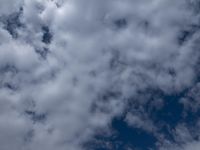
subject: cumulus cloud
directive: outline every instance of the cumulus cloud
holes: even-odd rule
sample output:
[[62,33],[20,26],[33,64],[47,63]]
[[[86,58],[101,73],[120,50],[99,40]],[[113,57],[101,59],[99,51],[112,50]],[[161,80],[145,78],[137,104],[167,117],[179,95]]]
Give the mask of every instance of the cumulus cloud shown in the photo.
[[[199,59],[198,44],[198,17],[193,10],[193,2],[176,0],[172,1],[162,0],[89,0],[34,0],[8,1],[2,0],[0,4],[0,89],[0,149],[5,150],[17,149],[22,150],[55,150],[65,150],[80,150],[87,149],[84,145],[99,131],[103,129],[109,130],[113,118],[125,114],[125,121],[131,126],[142,129],[153,134],[156,138],[162,138],[157,142],[162,146],[162,142],[173,144],[165,139],[165,137],[158,127],[158,123],[154,122],[149,113],[154,110],[159,111],[164,107],[166,99],[158,96],[164,95],[177,94],[191,88],[179,104],[184,104],[184,109],[190,107],[190,96],[194,99],[194,103],[199,105],[198,98],[199,85],[193,87],[198,77],[195,69]],[[185,142],[189,137],[185,135],[190,133],[185,126],[177,125],[176,130],[172,133],[177,142],[181,141]],[[198,145],[193,142],[186,147]],[[149,105],[148,111],[145,109]]]

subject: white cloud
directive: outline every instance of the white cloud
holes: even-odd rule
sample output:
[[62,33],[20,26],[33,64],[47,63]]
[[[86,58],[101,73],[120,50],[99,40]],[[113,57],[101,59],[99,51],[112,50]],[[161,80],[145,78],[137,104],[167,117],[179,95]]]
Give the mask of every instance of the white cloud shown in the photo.
[[[186,26],[195,19],[187,9],[184,3],[177,0],[173,1],[147,0],[137,0],[133,1],[129,0],[122,1],[118,0],[84,0],[53,1],[47,0],[23,0],[23,10],[20,19],[24,26],[17,29],[18,37],[14,40],[1,22],[0,31],[0,68],[11,66],[17,70],[16,72],[9,69],[3,70],[0,76],[0,86],[3,92],[0,92],[0,103],[6,106],[1,106],[0,122],[3,122],[0,126],[1,135],[0,140],[0,145],[3,145],[2,150],[12,150],[14,147],[19,149],[64,150],[62,149],[75,150],[82,149],[81,144],[89,138],[95,132],[96,128],[105,127],[110,123],[112,117],[123,112],[124,106],[127,105],[127,99],[131,97],[136,97],[137,91],[143,91],[147,88],[157,88],[169,93],[180,91],[192,85],[195,78],[195,71],[193,67],[197,60],[197,56],[193,54],[194,38],[181,46],[176,42],[177,36],[182,28]],[[22,2],[9,1],[0,1],[0,15],[5,16],[17,11],[22,4]],[[43,123],[39,122],[33,123],[25,112],[28,109],[38,114],[46,114],[46,119]],[[155,127],[147,127],[139,116],[130,116],[127,118],[129,123],[150,130]],[[47,25],[53,37],[50,43],[46,44],[42,42],[43,33],[42,27]],[[45,60],[37,53],[37,49],[42,52],[44,48],[49,49]],[[17,90],[8,89],[3,86],[5,82],[17,86]],[[25,135],[32,131],[33,135],[28,142],[24,139]],[[31,109],[26,101],[32,101],[36,104]],[[122,21],[122,25],[117,25],[116,21]]]

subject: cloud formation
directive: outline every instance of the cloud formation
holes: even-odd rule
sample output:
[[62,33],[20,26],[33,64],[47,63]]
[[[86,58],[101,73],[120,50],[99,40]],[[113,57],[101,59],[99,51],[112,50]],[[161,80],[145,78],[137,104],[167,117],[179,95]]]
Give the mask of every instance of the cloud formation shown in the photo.
[[[181,148],[187,150],[199,147],[199,134],[192,131],[189,125],[191,121],[186,119],[191,118],[190,114],[194,114],[195,129],[199,130],[199,119],[195,115],[199,110],[199,57],[199,25],[196,5],[197,1],[181,0],[170,1],[166,0],[69,0],[21,0],[17,1],[9,0],[2,0],[0,4],[0,150],[7,150],[17,149],[22,150],[65,150],[81,150],[90,149],[92,144],[86,144],[94,141],[96,135],[104,133],[108,136],[115,134],[114,131],[126,126],[134,129],[131,133],[137,133],[136,129],[140,129],[144,137],[153,137],[154,149],[177,149]],[[108,149],[118,149],[112,143],[96,140],[93,149],[98,146],[99,141]],[[113,119],[123,115],[123,121],[117,122],[123,126],[115,126]],[[126,145],[122,148],[127,150],[137,148],[132,145]]]

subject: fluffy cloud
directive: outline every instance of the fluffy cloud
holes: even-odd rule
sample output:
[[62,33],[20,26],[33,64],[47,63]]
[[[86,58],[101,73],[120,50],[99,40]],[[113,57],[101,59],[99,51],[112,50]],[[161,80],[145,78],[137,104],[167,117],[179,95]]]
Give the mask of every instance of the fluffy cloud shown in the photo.
[[[141,108],[136,111],[132,110],[126,116],[126,122],[132,126],[144,129],[158,137],[162,136],[149,116],[148,112],[144,113],[144,105],[148,104],[148,100],[154,94],[145,93],[149,89],[161,91],[165,94],[179,93],[192,87],[197,78],[195,68],[199,58],[198,47],[198,30],[193,31],[193,26],[197,25],[197,17],[189,6],[187,1],[148,0],[114,0],[70,0],[66,1],[52,0],[25,0],[16,2],[11,0],[0,2],[0,101],[0,149],[5,150],[19,149],[30,150],[51,150],[55,149],[82,150],[85,142],[92,138],[96,131],[109,128],[112,118],[124,113],[130,104]],[[164,98],[154,98],[154,102],[150,103],[152,108],[162,109]],[[179,133],[178,126],[174,136]],[[186,99],[183,103],[187,105]]]

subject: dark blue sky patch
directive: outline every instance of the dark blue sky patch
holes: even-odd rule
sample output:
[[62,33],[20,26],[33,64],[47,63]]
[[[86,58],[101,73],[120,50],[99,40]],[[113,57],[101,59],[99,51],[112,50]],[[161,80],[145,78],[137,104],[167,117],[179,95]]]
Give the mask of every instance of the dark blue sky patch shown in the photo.
[[23,11],[21,8],[19,12],[17,12],[13,13],[7,16],[1,16],[0,21],[4,24],[4,28],[10,33],[13,38],[17,38],[18,36],[17,29],[21,27],[23,27],[23,25],[20,20],[20,15],[21,15]]
[[182,97],[178,96],[174,95],[175,96],[165,96],[163,97],[164,101],[164,105],[163,105],[162,109],[156,110],[155,109],[149,113],[150,117],[152,118],[155,123],[164,122],[162,123],[167,124],[171,127],[174,127],[182,120],[183,116],[182,117],[183,109],[183,105],[179,103],[179,99]]
[[200,82],[200,55],[199,46],[197,49],[197,54],[196,55],[198,56],[197,61],[194,67],[195,71],[196,79],[196,83],[199,82]]
[[191,89],[187,94],[187,96],[185,96],[183,100],[187,103],[183,104],[185,103],[182,104],[185,105],[184,112],[184,120],[185,124],[189,127],[195,127],[193,126],[197,125],[198,121],[200,118],[200,112],[199,103],[198,99],[199,93],[200,92],[198,86],[199,83],[197,82]]
[[[172,142],[176,142],[173,133],[173,129],[174,131],[178,124],[184,124],[189,130],[196,126],[200,117],[200,109],[197,109],[199,110],[195,112],[190,109],[185,109],[183,104],[180,102],[182,98],[184,98],[187,94],[190,89],[187,89],[177,94],[173,93],[175,94],[167,95],[162,93],[162,92],[156,96],[156,94],[151,95],[153,96],[162,98],[164,103],[161,109],[152,108],[152,107],[156,107],[151,105],[150,101],[144,105],[145,111],[149,116],[150,118],[154,123],[157,127],[157,133],[164,135],[166,139],[167,139]],[[192,137],[195,139],[197,136]]]
[[198,122],[198,121],[200,118],[200,109],[198,109],[197,112],[193,112],[192,110],[188,110],[185,112],[184,119],[183,119],[185,124],[186,124],[188,128],[191,128],[192,126],[192,128],[196,126]]
[[87,143],[87,148],[93,150],[126,150],[129,148],[135,148],[138,150],[145,150],[156,149],[156,141],[157,141],[156,137],[152,134],[144,130],[139,128],[135,128],[128,125],[123,119],[124,118],[118,117],[120,118],[115,118],[112,120],[111,127],[112,134],[111,135],[101,134],[102,133],[95,135],[93,142],[89,141],[91,142]]
[[181,45],[185,43],[188,39],[190,39],[193,34],[194,33],[188,30],[184,30],[182,31],[181,31],[178,37],[178,41],[179,45]]
[[[176,127],[176,126],[179,122],[183,120],[184,116],[183,118],[184,107],[182,103],[180,103],[181,99],[182,98],[186,95],[189,90],[189,88],[188,88],[179,93],[176,93],[166,94],[159,90],[148,90],[150,91],[147,91],[151,93],[151,97],[150,95],[148,102],[141,106],[145,109],[144,110],[149,116],[155,124],[164,124],[172,128]],[[162,99],[163,102],[162,107],[161,109],[157,109],[158,106],[152,104],[153,101],[160,100],[158,99]]]
[[[181,103],[182,98],[186,97],[187,93],[191,90],[192,86],[191,87],[186,89],[179,93],[176,93],[166,94],[159,90],[153,89],[149,89],[145,92],[140,93],[139,95],[143,95],[142,97],[138,97],[138,100],[135,102],[134,100],[130,100],[130,104],[129,105],[126,109],[127,112],[130,112],[136,115],[143,116],[147,115],[147,119],[148,117],[153,123],[155,127],[156,125],[156,133],[162,135],[168,140],[172,142],[176,142],[176,140],[174,136],[174,131],[179,124],[184,124],[190,131],[193,127],[197,126],[197,123],[200,118],[200,109],[197,110],[199,111],[194,112],[191,108],[186,110],[184,107],[183,103]],[[157,103],[158,99],[162,99],[162,103]],[[197,138],[196,134],[193,138]],[[142,99],[141,103],[140,99]]]
[[42,29],[43,34],[42,38],[42,42],[44,42],[46,44],[50,44],[53,36],[52,37],[52,32],[51,34],[50,30],[48,26],[43,26]]
[[112,140],[122,141],[124,143],[121,145],[123,149],[125,145],[131,145],[134,149],[134,147],[143,150],[149,150],[150,148],[154,148],[155,150],[155,144],[157,140],[156,139],[152,134],[139,128],[135,128],[128,125],[125,121],[120,118],[114,118],[112,122],[112,127],[114,131],[115,131],[117,136]]
[[32,110],[25,110],[25,114],[35,123],[40,122],[40,123],[44,123],[46,121],[47,117],[48,116],[44,113],[38,113]]
[[40,58],[46,59],[47,56],[49,52],[49,49],[45,47],[42,49],[37,49],[34,51],[42,57]]
[[160,124],[159,123],[158,128],[156,132],[159,134],[163,135],[165,139],[171,142],[175,142],[176,141],[174,135],[173,134],[173,130],[175,130],[171,128],[166,124],[162,124],[164,123]]
[[117,27],[119,29],[121,29],[127,27],[128,23],[126,18],[120,18],[113,21],[113,22],[116,28]]
[[200,120],[200,110],[196,111],[198,112],[188,111],[186,111],[186,116],[185,114],[184,119],[187,123],[187,124],[191,125],[191,126],[196,124],[198,120],[199,118]]
[[200,30],[200,25],[193,24],[191,25],[185,29],[181,30],[179,34],[178,35],[178,44],[181,45],[182,45],[192,38],[192,37],[196,32]]
[[188,6],[190,6],[191,10],[196,14],[199,14],[200,10],[200,1],[199,0],[195,0],[193,1],[189,1]]
[[[148,118],[152,121],[157,128],[159,130],[155,131],[159,134],[164,134],[165,138],[171,141],[174,141],[173,136],[171,131],[174,130],[179,123],[184,122],[184,115],[183,117],[184,108],[183,104],[180,103],[181,98],[185,96],[185,95],[188,91],[188,89],[181,92],[177,94],[175,93],[168,95],[164,93],[160,90],[152,89],[148,89],[147,91],[143,93],[143,97],[140,98],[144,99],[146,100],[142,103],[132,103],[129,107],[129,111],[137,113],[139,113],[142,115],[146,114]],[[162,100],[163,101],[159,102],[158,101],[162,99]]]

